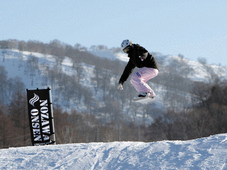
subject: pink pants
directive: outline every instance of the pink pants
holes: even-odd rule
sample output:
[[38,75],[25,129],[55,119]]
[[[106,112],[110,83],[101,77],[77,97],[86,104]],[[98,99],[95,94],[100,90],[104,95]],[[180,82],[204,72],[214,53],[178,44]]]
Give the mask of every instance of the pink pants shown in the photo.
[[142,92],[147,92],[145,93],[151,92],[150,97],[155,96],[155,93],[154,92],[149,86],[146,82],[151,79],[157,76],[159,71],[157,69],[144,67],[142,68],[140,68],[136,73],[132,75],[131,80],[132,85],[133,85],[136,90],[141,93]]

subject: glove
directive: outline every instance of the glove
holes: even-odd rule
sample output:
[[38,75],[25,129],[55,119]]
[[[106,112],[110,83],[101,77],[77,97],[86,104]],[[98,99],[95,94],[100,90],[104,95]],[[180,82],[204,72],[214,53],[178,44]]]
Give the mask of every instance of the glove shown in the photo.
[[123,85],[120,83],[118,87],[119,90],[123,90]]
[[140,55],[139,57],[141,60],[142,62],[144,60]]
[[148,52],[143,53],[141,56],[138,57],[142,60],[140,61],[143,61],[147,58],[148,54]]

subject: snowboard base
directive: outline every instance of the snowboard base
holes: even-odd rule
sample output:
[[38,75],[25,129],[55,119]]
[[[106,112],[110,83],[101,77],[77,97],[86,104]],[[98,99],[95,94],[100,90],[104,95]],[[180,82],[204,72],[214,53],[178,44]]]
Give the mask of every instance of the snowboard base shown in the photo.
[[136,97],[132,100],[135,102],[146,103],[154,101],[155,100],[149,97]]

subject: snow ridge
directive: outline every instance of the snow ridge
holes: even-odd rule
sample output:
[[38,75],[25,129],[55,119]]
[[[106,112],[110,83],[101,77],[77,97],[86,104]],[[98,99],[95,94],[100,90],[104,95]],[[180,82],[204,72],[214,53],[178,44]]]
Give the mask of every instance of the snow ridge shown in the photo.
[[0,151],[0,169],[77,169],[91,169],[98,170],[103,169],[114,170],[118,169],[119,170],[128,169],[132,170],[159,169],[227,169],[226,162],[227,164],[227,134],[221,134],[203,138],[186,141],[163,141],[147,143],[141,142],[122,142],[100,143],[84,143],[60,145],[38,146],[16,148],[2,149]]

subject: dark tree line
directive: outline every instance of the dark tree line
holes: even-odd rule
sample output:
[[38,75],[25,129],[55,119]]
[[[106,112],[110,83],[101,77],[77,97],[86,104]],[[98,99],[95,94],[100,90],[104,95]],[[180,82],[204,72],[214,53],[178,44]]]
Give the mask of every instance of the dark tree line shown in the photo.
[[[137,141],[143,139],[142,132],[143,127],[137,127],[133,122],[129,123],[126,123],[120,120],[115,120],[108,123],[103,126],[98,119],[86,112],[80,113],[74,110],[67,112],[63,111],[60,106],[54,104],[54,121],[56,137],[57,144],[73,143],[90,142],[100,142],[123,141]],[[5,105],[1,103],[0,112],[1,123],[0,124],[0,148],[27,146],[31,146],[30,130],[28,118],[27,105],[27,101],[25,93],[17,93],[13,96],[15,97],[9,105]]]
[[[57,144],[84,142],[100,142],[123,141],[143,141],[147,142],[163,140],[185,140],[198,138],[220,133],[227,133],[227,127],[226,123],[227,119],[227,103],[225,99],[227,95],[227,86],[225,81],[219,82],[211,86],[204,88],[205,84],[201,83],[197,84],[196,89],[197,93],[207,94],[205,100],[204,97],[198,98],[198,102],[191,108],[182,112],[176,112],[173,110],[168,110],[164,116],[157,118],[153,123],[148,126],[142,125],[138,125],[133,122],[128,122],[118,119],[111,119],[110,123],[103,124],[93,115],[86,112],[80,113],[74,110],[67,112],[63,111],[60,106],[54,104],[54,118]],[[25,93],[15,92],[14,97],[10,103],[10,105],[5,105],[1,102],[0,113],[1,122],[0,125],[0,148],[23,146],[31,145],[29,127],[28,117]],[[113,110],[113,116],[116,116],[117,110]],[[114,103],[110,103],[111,107],[115,109]]]
[[185,140],[198,138],[221,133],[227,133],[227,109],[227,84],[226,80],[222,80],[216,79],[214,84],[208,84],[201,82],[196,82],[194,88],[194,93],[198,99],[193,101],[193,107],[189,108],[182,112],[176,112],[173,110],[168,110],[166,114],[162,117],[158,118],[154,123],[149,126],[146,130],[145,136],[148,141],[167,140]]

